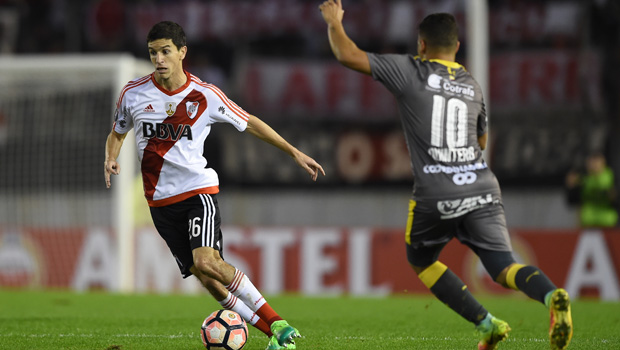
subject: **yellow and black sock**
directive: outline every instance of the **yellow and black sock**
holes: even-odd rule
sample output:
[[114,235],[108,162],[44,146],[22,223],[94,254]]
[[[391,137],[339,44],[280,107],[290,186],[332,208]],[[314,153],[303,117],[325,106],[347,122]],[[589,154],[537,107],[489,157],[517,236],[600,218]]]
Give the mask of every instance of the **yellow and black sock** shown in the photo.
[[468,321],[472,322],[477,325],[484,319],[488,312],[473,296],[469,291],[464,283],[445,265],[438,261],[431,265],[418,275],[421,280],[437,298]]
[[510,288],[521,291],[529,297],[544,304],[546,295],[557,288],[543,272],[538,267],[519,264],[515,264],[507,271],[506,278],[506,283]]

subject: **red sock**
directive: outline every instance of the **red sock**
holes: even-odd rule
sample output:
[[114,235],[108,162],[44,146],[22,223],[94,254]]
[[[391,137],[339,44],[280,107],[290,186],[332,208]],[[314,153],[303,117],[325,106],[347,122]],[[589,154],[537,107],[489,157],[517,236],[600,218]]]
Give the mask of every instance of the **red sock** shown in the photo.
[[264,320],[260,319],[253,325],[253,326],[258,329],[262,332],[268,336],[266,337],[270,337],[274,334],[271,331],[270,327]]
[[272,323],[279,320],[283,319],[272,309],[268,303],[266,303],[260,307],[256,312],[256,313],[261,319],[265,321],[267,325],[271,326]]

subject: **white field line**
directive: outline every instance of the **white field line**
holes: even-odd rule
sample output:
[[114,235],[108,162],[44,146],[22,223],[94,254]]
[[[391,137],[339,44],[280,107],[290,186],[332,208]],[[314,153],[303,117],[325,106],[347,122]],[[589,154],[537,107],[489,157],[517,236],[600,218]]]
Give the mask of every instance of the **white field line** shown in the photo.
[[[405,337],[387,337],[383,336],[377,337],[370,337],[348,336],[343,337],[334,337],[335,340],[357,340],[361,341],[380,340],[398,340],[418,342],[437,341],[454,341],[461,340],[464,338],[444,337],[411,337],[413,336]],[[503,342],[527,342],[538,343],[543,342],[545,343],[549,341],[547,338],[509,338]],[[476,339],[475,337],[472,337],[472,341]]]
[[[0,338],[7,338],[11,337],[22,338],[45,338],[50,337],[73,338],[88,338],[103,337],[126,338],[161,338],[165,339],[194,338],[199,338],[200,336],[198,332],[194,333],[164,334],[147,334],[143,333],[133,334],[128,333],[122,334],[115,334],[111,335],[88,333],[35,334],[17,333],[0,333]],[[463,339],[451,337],[388,337],[382,336],[374,337],[352,336],[345,336],[341,337],[323,337],[327,340],[346,340],[361,341],[392,340],[418,342],[455,341]],[[546,343],[550,340],[546,338],[510,338],[503,341],[506,343]],[[249,335],[249,339],[265,339],[262,334]],[[609,339],[592,339],[604,344],[609,342]],[[472,337],[473,342],[476,337]]]
[[[189,334],[190,333],[182,334],[184,333],[166,335],[158,334],[148,334],[144,333],[130,334],[131,333],[107,335],[103,334],[85,333],[38,334],[10,333],[4,334],[0,333],[0,337],[12,337],[35,338],[57,337],[76,338],[112,337],[121,338],[165,338],[169,339],[186,338],[195,338],[200,336],[197,332]],[[361,341],[380,340],[399,340],[418,341],[452,341],[458,339],[451,337],[387,337],[381,336],[375,337],[345,336],[343,337],[329,337],[329,339],[340,340],[357,340]],[[527,338],[519,339],[511,338],[506,340],[508,342],[547,342],[549,339],[535,338]],[[250,335],[250,338],[263,338],[263,335]]]
[[[97,337],[99,338],[103,337],[126,338],[163,338],[167,339],[190,338],[200,338],[200,334],[196,331],[195,333],[191,333],[182,334],[184,333],[166,335],[164,334],[144,334],[146,333],[132,334],[128,333],[122,334],[112,334],[112,335],[88,333],[66,333],[56,334],[48,333],[36,334],[14,333],[0,333],[0,337],[9,338],[9,337],[26,338],[45,338],[49,337],[72,338],[93,338]],[[264,336],[256,334],[258,335],[250,335],[249,338],[264,338]]]

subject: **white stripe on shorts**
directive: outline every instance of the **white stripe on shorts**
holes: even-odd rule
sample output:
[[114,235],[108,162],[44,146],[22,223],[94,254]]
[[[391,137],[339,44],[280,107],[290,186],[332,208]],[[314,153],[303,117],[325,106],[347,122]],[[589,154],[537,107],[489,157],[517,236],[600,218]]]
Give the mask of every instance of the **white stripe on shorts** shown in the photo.
[[205,227],[206,221],[207,209],[205,201],[205,199],[203,196],[203,194],[199,194],[199,198],[201,199],[203,206],[203,216],[201,228],[202,246],[205,246]]
[[202,230],[202,246],[207,246],[212,247],[214,244],[214,224],[215,226],[214,220],[216,212],[216,209],[211,196],[207,194],[199,194],[200,197],[203,203],[204,211]]

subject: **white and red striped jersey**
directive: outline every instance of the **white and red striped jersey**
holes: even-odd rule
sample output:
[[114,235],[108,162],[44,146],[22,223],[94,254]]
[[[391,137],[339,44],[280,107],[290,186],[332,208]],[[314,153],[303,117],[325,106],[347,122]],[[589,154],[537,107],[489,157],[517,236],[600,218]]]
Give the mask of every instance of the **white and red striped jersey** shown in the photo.
[[219,192],[219,182],[217,174],[213,169],[207,167],[207,161],[203,155],[204,143],[214,123],[221,122],[232,124],[238,131],[244,131],[247,126],[249,114],[233,102],[216,86],[203,82],[192,74],[186,72],[188,82],[175,91],[168,91],[159,85],[152,74],[129,82],[122,90],[117,103],[113,128],[117,133],[124,134],[135,127],[135,138],[141,167],[145,196],[150,206],[163,206],[175,203],[200,193],[213,194]]

